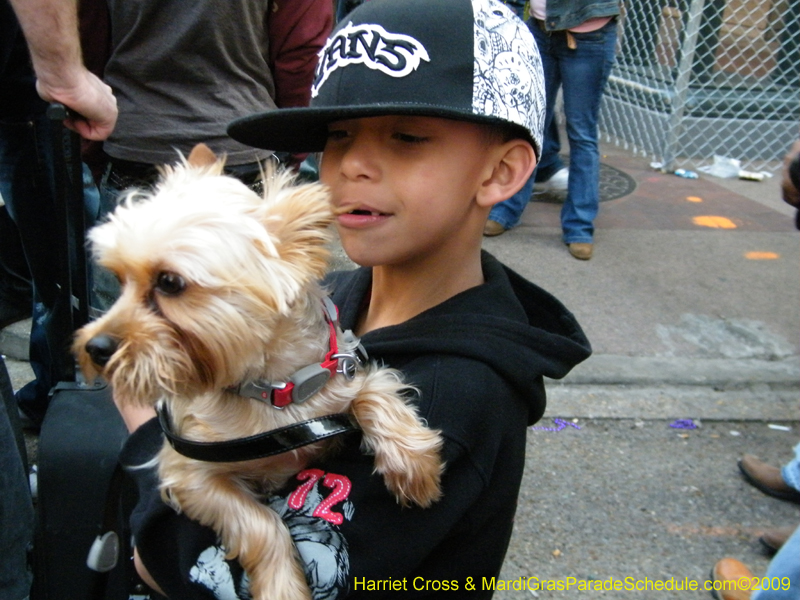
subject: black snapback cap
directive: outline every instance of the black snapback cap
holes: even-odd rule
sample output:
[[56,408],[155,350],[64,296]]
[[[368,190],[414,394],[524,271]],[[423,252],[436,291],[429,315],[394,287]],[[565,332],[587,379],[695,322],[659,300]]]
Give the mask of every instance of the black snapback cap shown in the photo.
[[495,0],[369,0],[347,15],[334,30],[320,53],[309,107],[276,109],[240,118],[228,125],[230,137],[250,146],[288,152],[314,152],[324,150],[328,123],[343,119],[400,114],[440,117],[481,123],[512,124],[533,144],[537,156],[541,156],[545,101],[544,82],[540,57],[533,37],[526,25],[503,4]]

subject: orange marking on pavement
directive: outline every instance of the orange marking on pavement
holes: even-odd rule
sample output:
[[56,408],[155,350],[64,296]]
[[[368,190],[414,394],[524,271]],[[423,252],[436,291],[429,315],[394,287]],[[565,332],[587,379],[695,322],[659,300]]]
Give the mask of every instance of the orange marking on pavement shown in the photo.
[[696,225],[712,228],[729,229],[735,229],[736,225],[731,220],[724,217],[716,216],[698,216],[693,218],[693,223]]
[[685,198],[687,201],[695,203],[700,203],[704,201],[701,197],[693,196],[689,196]]
[[765,251],[752,251],[745,253],[745,258],[752,260],[772,260],[780,258],[780,256],[778,253]]

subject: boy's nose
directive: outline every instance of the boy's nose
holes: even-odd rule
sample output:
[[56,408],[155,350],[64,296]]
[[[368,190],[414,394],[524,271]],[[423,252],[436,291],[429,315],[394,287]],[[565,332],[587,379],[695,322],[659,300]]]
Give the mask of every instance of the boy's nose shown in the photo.
[[356,136],[352,142],[344,152],[341,158],[341,171],[348,179],[371,179],[376,177],[379,171],[377,159],[379,150],[371,141],[363,136]]

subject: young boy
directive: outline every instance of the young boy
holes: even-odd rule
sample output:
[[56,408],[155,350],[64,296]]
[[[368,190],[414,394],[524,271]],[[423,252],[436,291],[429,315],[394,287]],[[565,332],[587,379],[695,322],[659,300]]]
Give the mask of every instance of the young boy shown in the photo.
[[[321,180],[331,188],[341,242],[349,256],[363,268],[331,276],[329,284],[343,327],[355,330],[371,357],[403,371],[407,381],[418,388],[420,416],[445,436],[443,498],[429,509],[400,507],[373,471],[372,458],[360,452],[358,435],[349,437],[342,452],[314,466],[316,477],[304,475],[268,501],[291,529],[315,599],[353,597],[423,597],[449,592],[452,597],[487,598],[493,594],[483,583],[499,573],[509,541],[524,464],[527,426],[541,417],[545,406],[543,376],[559,378],[590,354],[589,344],[573,316],[555,299],[481,251],[482,230],[491,206],[515,193],[530,176],[540,149],[544,96],[539,58],[529,30],[503,5],[490,0],[371,0],[347,16],[320,55],[311,108],[272,111],[238,120],[228,130],[234,138],[251,145],[289,151],[322,151]],[[140,570],[173,598],[247,598],[239,564],[225,559],[214,534],[166,507],[152,494],[145,494],[134,519]],[[158,427],[152,420],[133,434],[124,452],[126,464],[143,463],[160,443]]]

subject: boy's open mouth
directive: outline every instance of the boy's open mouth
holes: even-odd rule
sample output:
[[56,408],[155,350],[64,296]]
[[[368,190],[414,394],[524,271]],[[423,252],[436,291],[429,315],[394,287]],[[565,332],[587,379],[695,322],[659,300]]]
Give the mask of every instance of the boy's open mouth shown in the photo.
[[363,209],[355,209],[347,212],[350,214],[364,216],[381,216],[386,214],[375,211],[371,211]]
[[379,211],[373,210],[370,208],[356,207],[350,206],[342,206],[334,211],[336,215],[372,216],[373,217],[388,216],[388,213],[384,213]]

